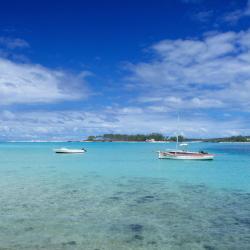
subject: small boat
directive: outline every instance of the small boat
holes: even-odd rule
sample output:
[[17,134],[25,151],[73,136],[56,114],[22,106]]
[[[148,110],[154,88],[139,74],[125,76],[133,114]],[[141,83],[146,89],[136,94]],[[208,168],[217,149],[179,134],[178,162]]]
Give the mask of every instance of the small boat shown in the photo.
[[151,143],[167,143],[167,141],[157,141],[154,139],[146,139],[145,143],[146,142]]
[[74,149],[64,148],[60,148],[58,149],[54,149],[54,152],[57,153],[72,154],[74,154],[85,153],[87,150],[83,148],[81,149]]
[[146,139],[146,142],[153,143],[157,142],[154,140],[156,139]]
[[158,158],[161,159],[167,159],[186,160],[212,160],[214,159],[214,155],[203,151],[195,152],[189,151],[187,150],[188,144],[188,143],[183,142],[179,144],[179,140],[178,135],[177,133],[176,140],[176,148],[171,150],[161,151],[157,151],[158,153]]
[[170,151],[158,151],[158,158],[161,159],[168,159],[185,160],[212,160],[214,159],[214,155],[203,151],[195,152],[188,151],[182,150],[172,150]]

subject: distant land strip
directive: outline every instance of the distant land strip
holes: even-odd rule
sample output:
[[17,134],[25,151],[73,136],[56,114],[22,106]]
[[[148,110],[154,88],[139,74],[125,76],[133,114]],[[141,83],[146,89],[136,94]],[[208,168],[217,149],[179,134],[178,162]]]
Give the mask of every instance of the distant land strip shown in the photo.
[[[152,133],[150,134],[106,134],[95,136],[92,135],[88,137],[86,141],[107,141],[111,142],[124,141],[149,142],[159,141],[174,142],[177,140],[177,136],[164,136],[163,134],[159,133]],[[227,137],[215,138],[205,138],[207,139],[201,138],[187,138],[181,135],[178,136],[178,141],[180,142],[187,141],[185,142],[192,141],[213,142],[250,142],[250,136],[241,136],[243,135]]]

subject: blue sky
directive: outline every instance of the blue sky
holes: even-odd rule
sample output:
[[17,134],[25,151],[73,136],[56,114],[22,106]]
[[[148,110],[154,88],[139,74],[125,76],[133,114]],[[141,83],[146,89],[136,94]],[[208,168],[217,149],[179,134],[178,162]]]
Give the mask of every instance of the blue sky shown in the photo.
[[188,0],[156,1],[67,1],[12,1],[1,3],[0,14],[0,140],[77,139],[93,134],[112,133],[142,133],[159,132],[172,136],[176,130],[178,112],[181,116],[180,129],[185,136],[196,137],[228,136],[241,134],[246,135],[250,134],[250,117],[249,113],[250,103],[250,1],[220,1]]

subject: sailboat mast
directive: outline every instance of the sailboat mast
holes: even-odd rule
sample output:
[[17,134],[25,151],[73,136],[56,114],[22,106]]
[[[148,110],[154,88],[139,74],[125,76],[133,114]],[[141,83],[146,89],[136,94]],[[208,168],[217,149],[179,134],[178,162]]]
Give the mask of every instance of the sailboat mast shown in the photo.
[[178,129],[177,130],[176,143],[176,149],[178,149],[179,135],[179,127],[180,117],[178,112],[178,120],[177,127]]

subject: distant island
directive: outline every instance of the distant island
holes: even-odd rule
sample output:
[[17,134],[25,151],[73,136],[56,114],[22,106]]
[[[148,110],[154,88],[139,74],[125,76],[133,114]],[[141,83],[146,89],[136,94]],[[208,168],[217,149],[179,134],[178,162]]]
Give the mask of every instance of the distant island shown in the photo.
[[[90,135],[85,141],[107,142],[117,142],[121,141],[130,142],[151,142],[158,141],[165,142],[163,141],[170,142],[175,142],[176,140],[176,136],[169,137],[164,135],[160,133],[152,133],[148,134],[107,134],[96,136]],[[250,136],[241,136],[243,135],[236,136],[217,138],[211,138],[207,139],[201,138],[185,138],[184,136],[180,135],[178,137],[179,142],[187,141],[185,142],[191,141],[212,142],[216,143],[221,142],[250,142]]]
[[240,136],[233,136],[229,137],[217,138],[207,139],[203,139],[203,141],[208,142],[250,142],[250,136],[244,136],[238,135]]
[[126,134],[106,134],[99,136],[89,136],[87,140],[90,141],[137,141],[141,142],[149,140],[162,141],[166,141],[168,138],[163,135],[159,133],[152,133],[150,134],[130,134],[132,135]]

